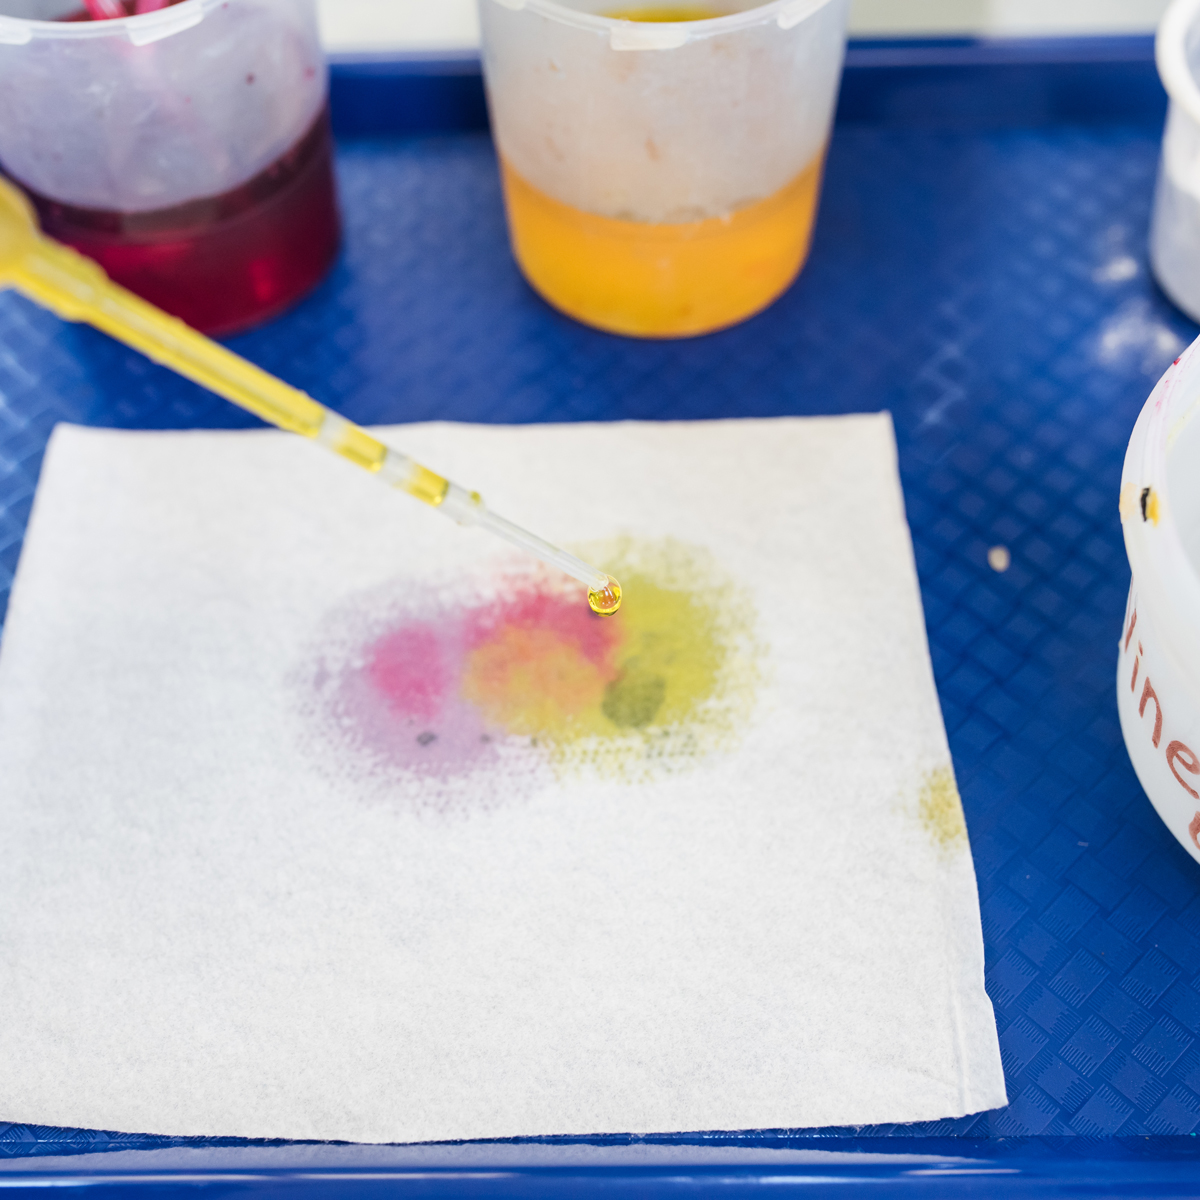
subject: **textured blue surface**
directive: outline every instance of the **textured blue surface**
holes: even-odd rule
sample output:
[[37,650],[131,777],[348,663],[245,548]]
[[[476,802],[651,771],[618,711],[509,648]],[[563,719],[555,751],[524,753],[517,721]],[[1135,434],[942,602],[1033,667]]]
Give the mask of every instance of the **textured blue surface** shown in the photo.
[[[1116,126],[965,134],[843,127],[835,134],[813,256],[796,286],[768,312],[733,331],[682,343],[636,343],[589,331],[547,309],[523,283],[508,255],[492,150],[485,137],[343,144],[338,162],[347,224],[347,250],[327,283],[294,313],[234,343],[240,351],[365,423],[440,418],[494,422],[835,413],[888,408],[893,412],[939,691],[965,805],[980,885],[988,971],[1012,1103],[1006,1110],[934,1125],[836,1131],[863,1147],[880,1138],[1049,1138],[1047,1154],[1200,1131],[1200,871],[1159,822],[1136,780],[1119,734],[1113,691],[1117,640],[1129,578],[1115,509],[1121,459],[1135,416],[1159,373],[1198,331],[1163,300],[1146,273],[1145,242],[1159,130]],[[127,427],[247,426],[252,419],[88,329],[65,326],[13,295],[0,296],[0,593],[10,585],[46,438],[57,419]],[[157,1143],[162,1141],[0,1125],[0,1155]],[[988,547],[1008,546],[1013,566],[1001,575],[987,566]]]
[[[837,110],[837,121],[973,131],[1032,124],[1110,124],[1116,121],[1162,122],[1166,109],[1166,95],[1155,68],[1153,37],[1146,35],[1107,37],[850,41],[847,48]],[[483,80],[478,55],[473,52],[435,54],[339,55],[330,68],[334,132],[340,136],[371,136],[475,130],[488,127]]]

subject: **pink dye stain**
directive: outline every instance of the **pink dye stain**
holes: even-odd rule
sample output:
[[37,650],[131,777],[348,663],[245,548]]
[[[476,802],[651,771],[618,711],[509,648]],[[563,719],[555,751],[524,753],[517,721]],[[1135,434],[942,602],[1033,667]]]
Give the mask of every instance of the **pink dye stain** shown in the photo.
[[382,697],[389,708],[398,715],[423,721],[434,721],[440,716],[445,698],[452,687],[454,664],[443,643],[438,625],[431,622],[414,621],[385,634],[371,648],[366,669],[367,677],[373,689]]

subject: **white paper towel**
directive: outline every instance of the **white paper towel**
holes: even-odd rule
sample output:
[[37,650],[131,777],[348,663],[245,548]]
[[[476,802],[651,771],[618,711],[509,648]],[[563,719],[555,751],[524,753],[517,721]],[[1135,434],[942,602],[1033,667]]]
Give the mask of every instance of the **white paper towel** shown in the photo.
[[[558,587],[478,530],[464,530],[295,437],[273,432],[130,433],[58,427],[47,455],[0,649],[0,907],[0,1119],[161,1133],[389,1141],[858,1124],[948,1118],[1006,1102],[993,1015],[984,991],[978,897],[932,676],[887,415],[827,419],[495,428],[435,424],[386,430],[386,439],[482,493],[508,518],[633,571],[628,625],[580,626],[579,638],[627,638],[654,595],[676,604],[624,659],[548,654],[540,618],[511,616],[530,594],[567,622]],[[556,688],[589,687],[607,670],[586,710],[562,718]],[[654,660],[663,672],[615,706],[612,689]],[[411,675],[423,637],[437,669]]]

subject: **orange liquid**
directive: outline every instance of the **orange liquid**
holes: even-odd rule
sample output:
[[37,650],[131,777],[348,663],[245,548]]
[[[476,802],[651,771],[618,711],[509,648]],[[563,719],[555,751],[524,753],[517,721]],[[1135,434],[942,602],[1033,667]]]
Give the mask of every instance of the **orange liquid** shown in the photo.
[[676,337],[702,334],[736,324],[766,307],[791,284],[808,254],[824,156],[823,152],[777,193],[726,216],[684,223],[643,223],[594,215],[556,201],[533,187],[501,160],[501,166],[511,238],[516,259],[530,284],[552,305],[581,322],[611,332],[640,337]]
[[689,5],[671,6],[667,5],[620,8],[605,11],[602,15],[609,18],[642,22],[656,22],[669,23],[711,19],[722,15],[714,5]]

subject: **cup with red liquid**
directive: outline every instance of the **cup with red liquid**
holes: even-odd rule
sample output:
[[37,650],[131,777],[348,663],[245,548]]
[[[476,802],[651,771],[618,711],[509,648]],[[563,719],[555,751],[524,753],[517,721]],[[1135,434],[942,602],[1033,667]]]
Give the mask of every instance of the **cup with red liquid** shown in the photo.
[[29,194],[45,232],[97,260],[113,279],[207,334],[228,334],[250,327],[283,311],[314,287],[329,269],[339,242],[325,63],[318,37],[314,0],[0,0],[0,168]]

